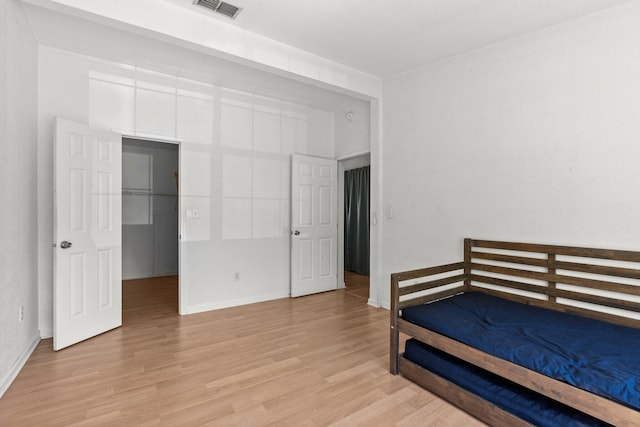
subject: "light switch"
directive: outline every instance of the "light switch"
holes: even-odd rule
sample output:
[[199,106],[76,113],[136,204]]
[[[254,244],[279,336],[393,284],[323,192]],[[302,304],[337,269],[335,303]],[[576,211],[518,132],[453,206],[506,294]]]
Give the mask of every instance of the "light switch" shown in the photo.
[[187,209],[186,212],[186,218],[189,219],[195,219],[199,218],[199,213],[198,209]]
[[393,209],[392,207],[388,207],[386,210],[386,216],[388,219],[392,219],[393,217]]

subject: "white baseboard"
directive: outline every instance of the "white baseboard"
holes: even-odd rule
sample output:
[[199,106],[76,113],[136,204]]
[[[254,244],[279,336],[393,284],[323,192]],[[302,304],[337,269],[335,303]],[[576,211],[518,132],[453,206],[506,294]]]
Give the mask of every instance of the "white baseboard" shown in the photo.
[[53,332],[52,328],[48,328],[46,329],[40,329],[40,337],[41,339],[45,339],[52,338],[53,336]]
[[34,339],[27,347],[13,365],[6,376],[2,380],[0,384],[0,398],[4,395],[18,375],[23,367],[26,363],[40,341],[40,337],[35,337]]
[[387,301],[383,301],[379,302],[371,299],[369,299],[368,304],[374,307],[388,309],[386,310],[390,310],[390,303]]
[[178,271],[166,271],[164,272],[159,272],[148,275],[140,275],[124,276],[123,275],[122,280],[134,280],[151,278],[158,277],[175,276],[179,274]]
[[132,276],[122,276],[122,279],[123,281],[128,280],[135,280],[147,278],[150,276],[142,276],[134,275]]
[[246,298],[229,300],[216,303],[195,305],[187,305],[185,314],[192,314],[215,310],[262,302],[278,299],[289,298],[289,292],[284,293],[270,294]]
[[170,271],[161,271],[154,273],[153,277],[161,277],[172,276],[176,276],[180,273],[176,270],[172,270]]

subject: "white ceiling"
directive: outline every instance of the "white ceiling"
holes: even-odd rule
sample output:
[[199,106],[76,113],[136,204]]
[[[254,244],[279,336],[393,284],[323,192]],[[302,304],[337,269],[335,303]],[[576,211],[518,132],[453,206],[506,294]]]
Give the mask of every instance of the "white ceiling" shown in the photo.
[[166,0],[205,13],[216,19],[321,56],[370,74],[382,77],[391,75],[462,53],[625,3],[630,0],[321,0],[225,0],[243,8],[235,21],[193,4],[193,0]]

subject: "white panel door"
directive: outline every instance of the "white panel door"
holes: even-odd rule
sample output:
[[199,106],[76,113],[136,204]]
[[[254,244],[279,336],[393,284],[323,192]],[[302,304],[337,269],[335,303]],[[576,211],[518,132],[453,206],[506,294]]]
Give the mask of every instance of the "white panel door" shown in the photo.
[[54,350],[58,350],[122,325],[121,270],[121,185],[122,153],[121,136],[111,132],[95,130],[83,125],[57,118],[55,126],[54,199]]
[[292,158],[292,192],[291,196],[292,208],[291,221],[292,225],[291,240],[291,296],[295,297],[337,289],[337,161],[326,159],[294,154]]

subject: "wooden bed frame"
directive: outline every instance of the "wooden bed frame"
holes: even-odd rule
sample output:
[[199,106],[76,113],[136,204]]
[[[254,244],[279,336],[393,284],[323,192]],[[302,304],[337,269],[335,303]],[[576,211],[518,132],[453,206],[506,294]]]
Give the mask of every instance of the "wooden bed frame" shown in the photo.
[[464,261],[440,266],[391,274],[390,371],[394,375],[399,373],[485,422],[497,426],[527,426],[532,425],[481,398],[404,358],[399,349],[400,332],[597,418],[617,426],[636,425],[640,422],[640,412],[616,402],[496,357],[404,320],[400,316],[402,309],[470,291],[483,292],[519,302],[632,327],[640,328],[640,288],[640,252],[535,244],[464,239]]

